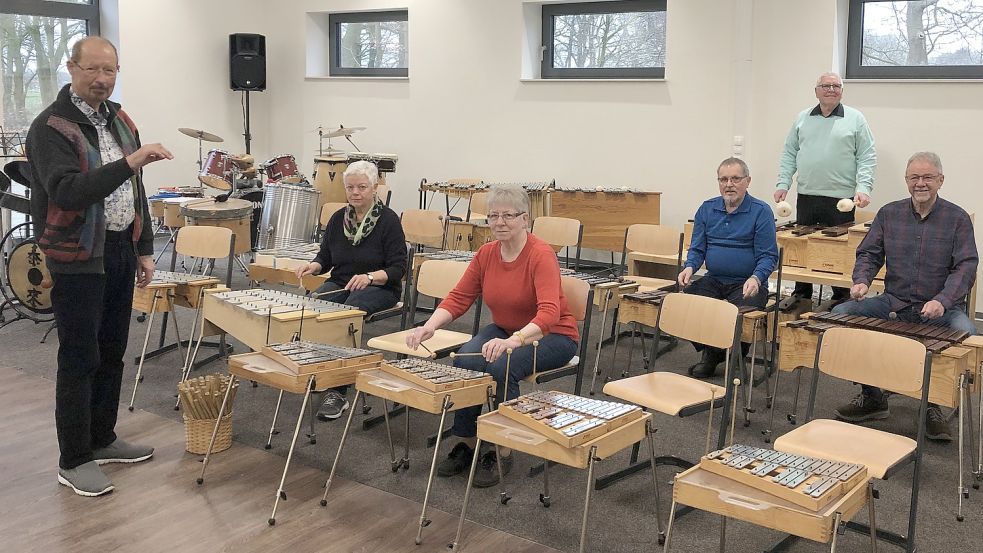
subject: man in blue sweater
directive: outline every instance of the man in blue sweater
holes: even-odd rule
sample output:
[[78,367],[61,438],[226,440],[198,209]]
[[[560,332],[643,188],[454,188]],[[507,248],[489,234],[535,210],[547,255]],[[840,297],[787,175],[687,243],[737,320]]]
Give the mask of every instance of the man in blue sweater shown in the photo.
[[[837,73],[824,73],[817,79],[814,91],[819,103],[814,107],[800,112],[787,136],[780,160],[780,167],[774,196],[775,202],[783,201],[791,187],[793,175],[797,175],[796,222],[800,224],[834,226],[852,222],[854,218],[854,210],[839,212],[836,207],[839,199],[851,198],[857,207],[864,208],[869,204],[876,164],[876,154],[873,136],[864,117],[860,111],[842,104],[843,82]],[[793,296],[812,299],[812,285],[808,283],[796,283]],[[849,299],[849,289],[833,287],[833,302]]]
[[[766,306],[769,277],[777,265],[778,255],[775,224],[771,208],[764,202],[747,194],[751,179],[748,167],[743,160],[731,157],[721,162],[716,173],[721,196],[704,201],[695,215],[691,244],[687,254],[685,266],[677,280],[686,292],[726,300],[736,305],[762,307]],[[725,357],[724,350],[698,345],[704,352],[702,362],[691,369],[691,375],[700,378],[710,378]],[[693,280],[694,273],[706,263],[707,275]]]

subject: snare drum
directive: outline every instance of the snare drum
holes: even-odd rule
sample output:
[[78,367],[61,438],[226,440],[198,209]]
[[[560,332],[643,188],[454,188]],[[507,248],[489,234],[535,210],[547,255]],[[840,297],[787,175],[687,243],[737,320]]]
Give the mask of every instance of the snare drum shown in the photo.
[[209,151],[207,159],[200,172],[199,179],[205,185],[222,190],[230,190],[232,187],[232,178],[233,162],[231,157],[227,151],[217,149]]
[[261,221],[259,228],[258,247],[262,249],[281,248],[311,243],[321,204],[319,200],[320,192],[312,187],[280,183],[264,185],[264,202]]
[[185,226],[186,221],[180,209],[182,203],[190,201],[195,201],[185,197],[175,197],[173,198],[164,198],[160,200],[163,206],[163,216],[164,226],[170,229],[177,229]]
[[300,176],[294,155],[288,154],[282,154],[267,161],[261,165],[267,176],[268,181],[273,182],[278,182],[287,179],[295,179]]
[[244,253],[251,250],[250,225],[253,207],[251,202],[239,199],[229,199],[224,202],[216,202],[213,198],[185,201],[180,208],[181,214],[185,216],[188,225],[205,226],[215,226],[231,229],[235,234],[235,254]]

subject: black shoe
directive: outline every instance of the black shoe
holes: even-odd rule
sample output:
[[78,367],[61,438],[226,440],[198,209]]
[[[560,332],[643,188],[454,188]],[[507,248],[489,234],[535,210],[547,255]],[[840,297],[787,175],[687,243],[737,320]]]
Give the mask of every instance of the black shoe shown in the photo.
[[437,467],[437,475],[443,477],[448,477],[457,475],[462,473],[470,466],[475,451],[463,442],[459,442],[450,452],[447,458],[440,462]]
[[703,360],[698,364],[693,366],[689,372],[694,378],[705,379],[714,376],[718,366],[725,360],[726,356],[725,351],[714,348],[704,348]]
[[940,407],[932,405],[927,408],[926,429],[926,433],[925,437],[933,441],[948,442],[952,442],[952,435],[948,421],[943,414]]
[[[499,477],[496,451],[493,449],[484,454],[479,461],[473,481],[473,487],[478,488],[487,488],[499,484]],[[513,463],[513,458],[511,454],[510,455],[501,457],[501,461],[502,476],[507,475],[511,470]]]
[[890,413],[886,397],[875,398],[868,394],[863,392],[857,396],[847,405],[841,406],[836,409],[836,415],[839,419],[850,422],[862,422],[872,420],[879,420],[888,418]]
[[349,403],[344,395],[333,389],[326,392],[321,406],[316,415],[319,420],[325,421],[337,419],[349,408]]

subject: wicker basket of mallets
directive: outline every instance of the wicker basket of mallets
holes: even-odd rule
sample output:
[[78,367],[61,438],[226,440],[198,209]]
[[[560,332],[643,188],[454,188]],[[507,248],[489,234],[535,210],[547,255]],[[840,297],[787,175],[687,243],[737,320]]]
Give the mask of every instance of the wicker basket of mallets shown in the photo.
[[186,439],[186,451],[196,454],[206,454],[216,419],[220,419],[215,441],[212,449],[212,453],[223,451],[232,446],[232,406],[239,383],[233,386],[225,410],[220,417],[219,412],[226,389],[230,381],[230,376],[217,374],[187,380],[178,384],[178,391],[183,411]]

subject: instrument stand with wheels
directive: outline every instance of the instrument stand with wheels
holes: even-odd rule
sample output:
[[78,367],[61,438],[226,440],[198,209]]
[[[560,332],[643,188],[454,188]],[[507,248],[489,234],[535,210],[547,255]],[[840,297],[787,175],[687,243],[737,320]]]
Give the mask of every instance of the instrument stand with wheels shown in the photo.
[[[424,380],[396,367],[407,366],[434,366],[430,361],[402,360],[390,365],[385,363],[381,368],[360,372],[355,379],[356,393],[352,403],[357,403],[360,396],[371,395],[383,398],[386,428],[390,455],[390,467],[393,473],[409,469],[409,415],[405,412],[404,446],[403,457],[397,460],[389,418],[389,401],[398,402],[404,405],[407,412],[410,407],[439,416],[438,431],[443,428],[448,412],[487,403],[490,410],[493,403],[495,386],[490,375],[468,381],[456,381],[445,386],[456,386],[439,391],[431,388],[442,388],[442,385],[432,386]],[[426,514],[439,456],[439,441],[435,443],[415,544],[421,545],[423,530],[432,523]],[[326,507],[328,494],[337,469],[338,463],[352,424],[354,409],[351,409],[326,483],[321,505]]]

